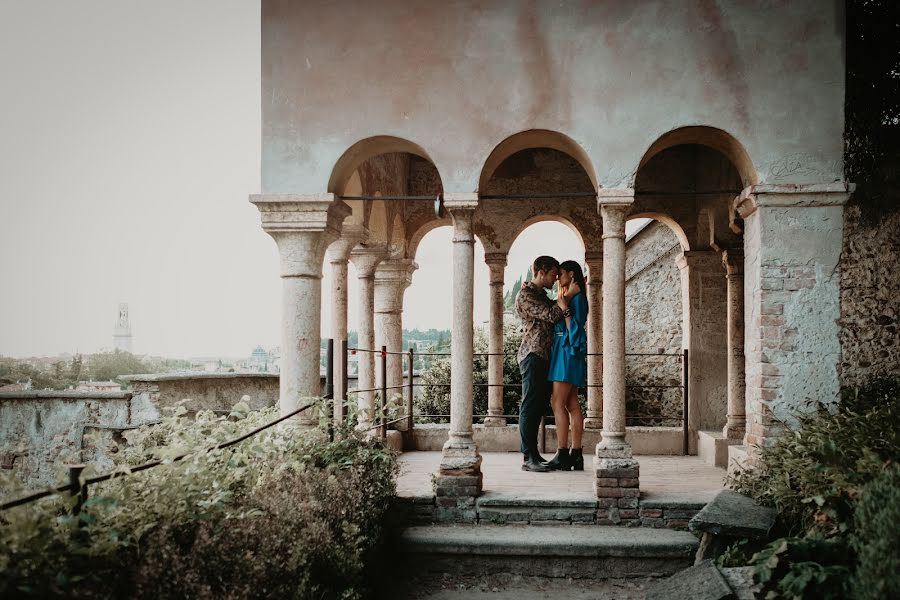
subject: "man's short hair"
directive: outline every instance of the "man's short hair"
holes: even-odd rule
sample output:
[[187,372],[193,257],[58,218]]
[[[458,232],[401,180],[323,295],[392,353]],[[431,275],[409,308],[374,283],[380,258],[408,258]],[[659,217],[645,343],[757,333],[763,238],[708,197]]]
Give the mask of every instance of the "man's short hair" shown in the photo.
[[554,268],[558,269],[560,264],[556,259],[550,256],[539,256],[534,260],[532,268],[534,274],[536,274],[540,271],[548,272]]

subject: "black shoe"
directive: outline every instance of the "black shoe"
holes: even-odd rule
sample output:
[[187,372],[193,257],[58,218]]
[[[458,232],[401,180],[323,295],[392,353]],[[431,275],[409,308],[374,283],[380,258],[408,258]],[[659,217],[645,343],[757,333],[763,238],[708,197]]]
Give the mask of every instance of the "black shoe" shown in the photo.
[[571,470],[572,466],[569,450],[568,448],[559,448],[556,454],[546,465],[556,470],[567,471]]
[[582,449],[578,448],[579,449],[571,449],[570,458],[570,462],[572,466],[572,470],[577,471],[584,471],[584,461]]
[[551,466],[550,468],[546,463],[540,462],[533,457],[527,457],[525,462],[523,463],[522,468],[523,471],[536,472],[549,472],[553,470]]

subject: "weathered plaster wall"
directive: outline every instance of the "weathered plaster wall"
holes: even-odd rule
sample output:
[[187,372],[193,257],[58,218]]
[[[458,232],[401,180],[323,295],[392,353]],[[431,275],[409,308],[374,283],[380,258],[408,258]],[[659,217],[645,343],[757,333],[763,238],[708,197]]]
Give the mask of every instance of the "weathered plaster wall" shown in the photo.
[[838,2],[749,0],[568,3],[469,0],[412,3],[398,0],[305,2],[264,0],[262,4],[262,192],[324,192],[336,160],[355,142],[374,135],[391,135],[414,141],[434,160],[448,192],[476,191],[483,162],[497,144],[516,132],[537,128],[563,132],[587,152],[602,187],[627,187],[647,147],[663,134],[680,126],[702,124],[727,130],[745,146],[763,182],[814,182],[841,179],[844,81],[843,29]]
[[[680,274],[674,259],[682,253],[675,234],[664,224],[653,221],[628,242],[626,249],[626,354],[673,354],[677,356],[626,356],[627,385],[681,385],[681,363],[678,357],[682,348],[682,308]],[[629,425],[679,425],[682,408],[681,389],[627,387],[626,392],[626,407]],[[654,419],[636,418],[646,416]]]
[[852,205],[846,209],[842,253],[840,264],[841,310],[841,385],[848,387],[861,385],[880,377],[900,377],[900,274],[900,211],[888,216],[875,226],[861,224],[859,208]]
[[158,419],[164,407],[171,407],[185,399],[190,399],[182,405],[190,412],[201,410],[229,411],[244,395],[249,396],[249,407],[255,410],[277,404],[279,396],[279,378],[278,374],[258,373],[212,373],[207,375],[188,374],[180,375],[149,375],[129,377],[135,399],[145,405],[151,406],[155,414],[148,415],[147,421]]
[[104,393],[62,392],[42,392],[0,392],[0,468],[12,470],[23,484],[35,487],[59,482],[60,468],[67,462],[81,462],[81,451],[85,444],[85,434],[99,425],[125,429],[132,423],[132,394],[126,392]]

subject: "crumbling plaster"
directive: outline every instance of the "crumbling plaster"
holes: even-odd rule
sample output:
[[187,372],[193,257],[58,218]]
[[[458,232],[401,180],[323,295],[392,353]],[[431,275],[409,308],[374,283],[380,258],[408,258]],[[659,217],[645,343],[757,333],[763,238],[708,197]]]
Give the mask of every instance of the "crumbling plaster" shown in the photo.
[[[727,131],[741,143],[755,168],[758,182],[814,182],[841,179],[844,81],[843,26],[837,4],[808,0],[774,4],[764,0],[693,1],[669,0],[623,3],[525,3],[512,0],[409,4],[398,0],[316,3],[264,0],[262,4],[262,192],[325,192],[340,157],[359,140],[386,134],[405,140],[436,164],[448,192],[477,191],[484,163],[498,144],[516,133],[536,128],[558,131],[575,141],[589,158],[600,187],[630,187],[645,152],[664,134],[684,126],[705,125]],[[352,16],[354,27],[348,35],[347,21]]]

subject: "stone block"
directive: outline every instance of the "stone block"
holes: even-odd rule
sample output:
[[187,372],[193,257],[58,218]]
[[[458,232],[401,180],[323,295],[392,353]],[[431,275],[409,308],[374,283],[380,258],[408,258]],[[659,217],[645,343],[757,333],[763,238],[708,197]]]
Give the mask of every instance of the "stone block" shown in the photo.
[[589,523],[594,521],[596,517],[595,510],[590,512],[581,512],[573,513],[571,519],[573,523]]
[[616,478],[596,478],[596,486],[609,487],[619,487],[619,480]]
[[435,478],[435,483],[438,488],[460,487],[467,487],[480,486],[482,481],[481,475],[477,476],[470,475],[464,476],[450,476],[440,475]]
[[475,522],[477,518],[477,514],[474,508],[469,509],[450,507],[439,507],[435,509],[433,517],[435,521],[442,522]]
[[712,561],[705,561],[699,564],[684,570],[670,577],[653,583],[648,586],[646,593],[647,600],[681,600],[687,598],[694,600],[723,600],[735,598],[731,588]]
[[640,511],[642,517],[651,518],[661,518],[663,515],[663,510],[661,509],[641,508]]
[[462,486],[458,487],[437,487],[436,494],[439,497],[443,496],[454,497],[463,497],[467,496],[476,497],[480,492],[480,487],[476,486]]
[[641,522],[642,526],[646,527],[661,528],[665,528],[666,524],[665,520],[661,518],[650,518],[642,517]]
[[685,519],[689,520],[697,514],[698,510],[686,509],[666,509],[664,512],[664,517],[667,519]]
[[598,444],[595,454],[598,459],[631,459],[633,456],[633,452],[630,446],[622,448],[601,448]]
[[601,508],[608,508],[617,506],[618,498],[614,497],[610,497],[606,498],[598,498],[598,506]]
[[672,529],[683,530],[688,528],[689,521],[684,519],[666,519],[666,527]]
[[636,488],[639,487],[639,478],[619,478],[618,481],[618,486],[627,488],[632,487]]
[[598,498],[620,498],[623,496],[623,492],[625,488],[615,487],[607,487],[595,486],[595,491]]
[[619,514],[620,518],[625,519],[635,519],[639,517],[639,511],[636,509],[620,509]]
[[639,503],[638,498],[619,498],[616,505],[620,508],[629,509],[638,509]]
[[731,490],[722,490],[704,508],[691,518],[691,530],[735,537],[742,537],[754,539],[761,539],[766,537],[774,524],[777,512],[772,508],[759,506],[751,499]]

